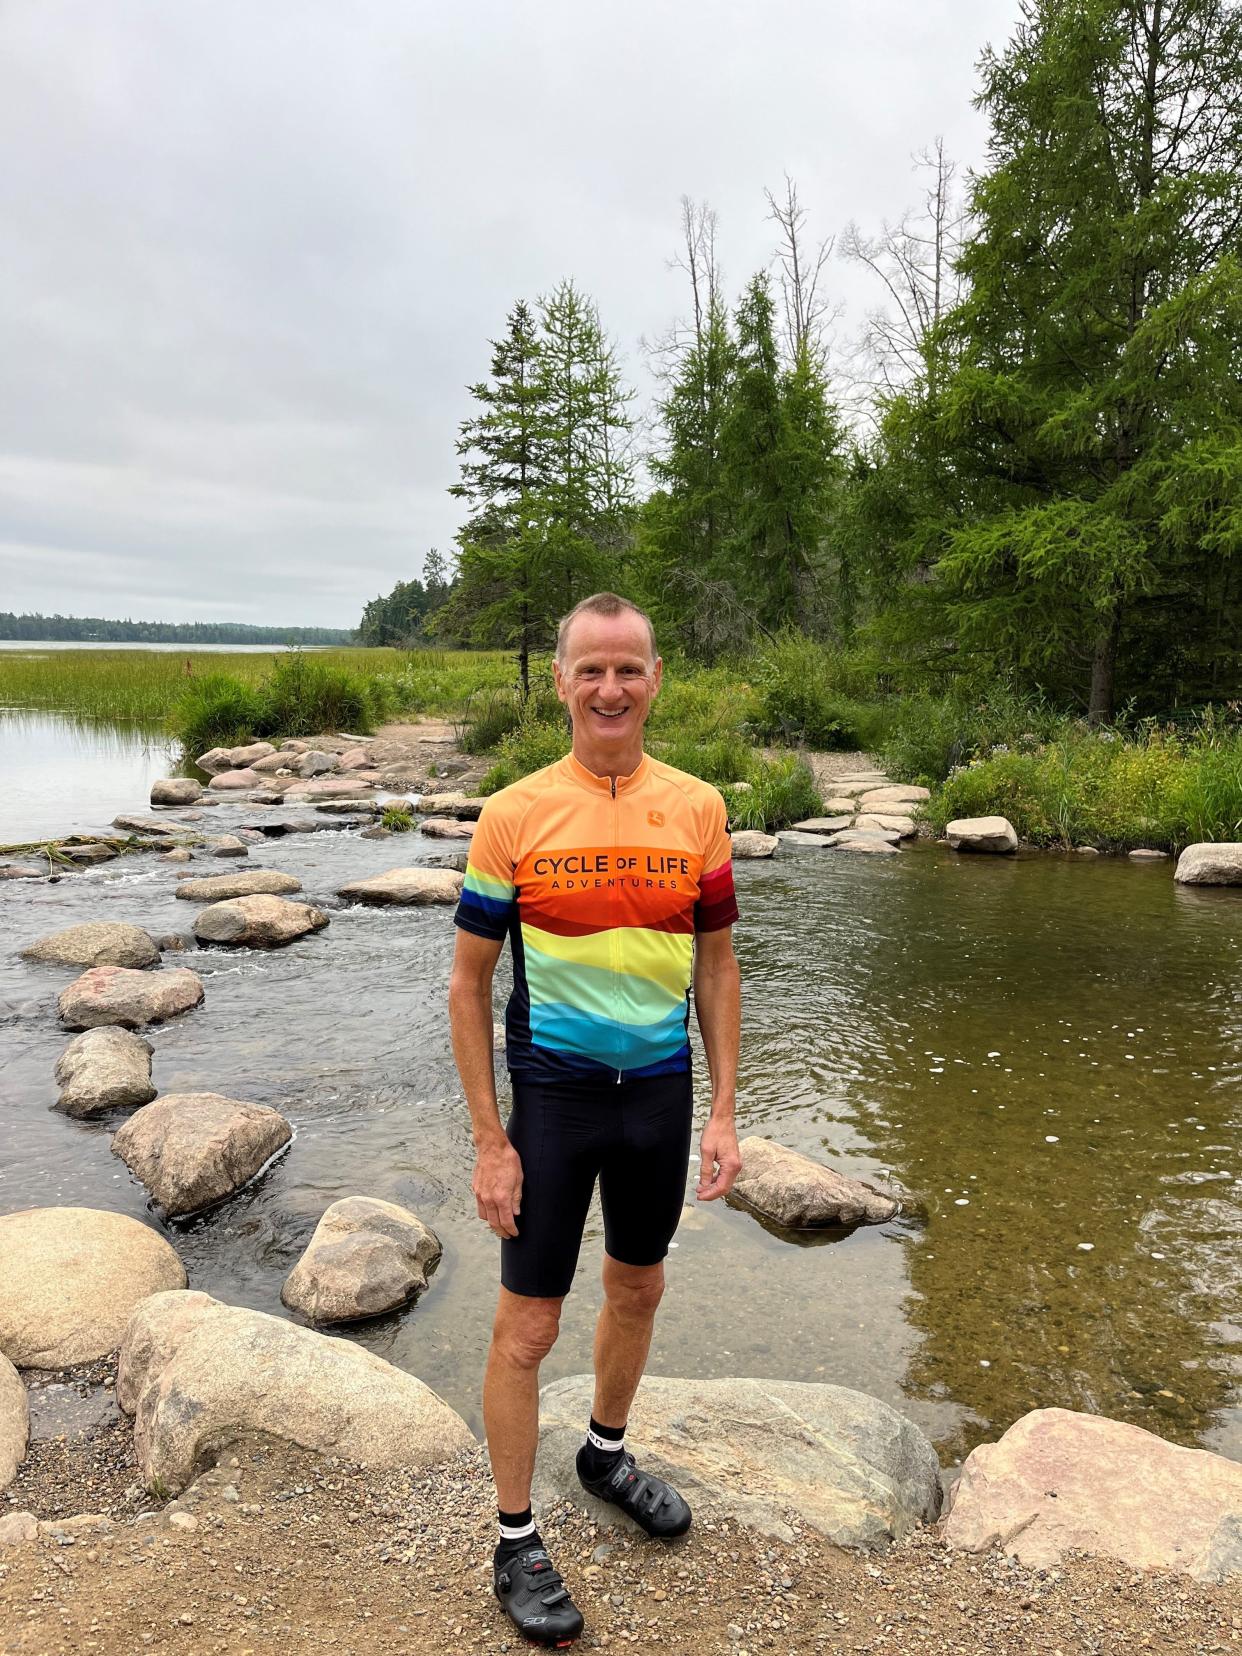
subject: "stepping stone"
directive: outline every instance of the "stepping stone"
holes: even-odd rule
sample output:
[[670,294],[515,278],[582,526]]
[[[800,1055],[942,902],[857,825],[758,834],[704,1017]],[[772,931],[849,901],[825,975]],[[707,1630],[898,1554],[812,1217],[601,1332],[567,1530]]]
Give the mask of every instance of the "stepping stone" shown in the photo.
[[108,965],[139,969],[157,964],[161,953],[146,930],[130,924],[117,922],[86,922],[49,935],[21,949],[21,957],[27,960],[73,966],[80,968]]
[[335,1202],[325,1211],[307,1247],[281,1289],[282,1303],[318,1324],[351,1322],[388,1313],[405,1305],[426,1289],[428,1276],[440,1260],[442,1249],[438,1238],[412,1211],[376,1198],[352,1197]]
[[824,810],[830,813],[838,813],[847,812],[852,815],[857,808],[857,801],[849,796],[828,798],[824,802]]
[[138,1177],[168,1217],[184,1217],[221,1203],[256,1176],[293,1137],[289,1122],[277,1111],[265,1106],[206,1093],[167,1094],[139,1110],[113,1136],[112,1149]]
[[930,792],[927,788],[913,785],[892,785],[865,791],[860,797],[859,802],[861,809],[870,810],[898,804],[914,804],[926,802],[930,799]]
[[476,825],[474,821],[464,821],[446,817],[426,818],[421,824],[421,832],[428,837],[455,840],[470,840],[473,836]]
[[211,843],[210,854],[216,858],[238,858],[248,856],[248,848],[242,840],[234,835],[226,835],[216,839]]
[[152,1045],[141,1036],[115,1025],[90,1029],[72,1039],[57,1061],[54,1073],[61,1090],[56,1106],[73,1118],[82,1119],[116,1110],[144,1106],[157,1096],[151,1081]]
[[464,875],[451,870],[425,867],[399,868],[339,887],[338,895],[347,901],[381,905],[404,906],[418,906],[434,904],[455,904],[460,896]]
[[770,835],[754,830],[746,830],[733,833],[731,837],[732,856],[736,860],[765,859],[772,857],[780,842],[778,836]]
[[175,836],[180,825],[166,817],[123,813],[113,819],[112,826],[128,833],[157,837],[166,836]]
[[200,977],[186,968],[168,968],[155,971],[138,971],[115,966],[99,966],[86,971],[58,996],[60,1022],[69,1029],[85,1029],[109,1025],[137,1028],[171,1019],[202,1003],[205,991]]
[[201,784],[194,779],[177,777],[158,780],[153,783],[150,796],[150,803],[154,806],[179,806],[192,805],[200,799],[204,790]]
[[1002,816],[988,816],[972,819],[957,819],[946,826],[946,838],[951,847],[959,852],[990,854],[1011,854],[1018,849],[1018,837],[1011,823]]
[[858,816],[853,825],[856,831],[880,830],[894,833],[900,838],[908,838],[916,835],[917,829],[913,819],[907,816],[878,814],[863,814]]
[[813,817],[793,824],[794,831],[812,834],[833,834],[849,827],[853,821],[853,813],[841,815]]
[[898,848],[895,842],[896,836],[888,836],[877,833],[851,831],[833,837],[828,843],[835,849],[839,850],[888,855],[898,855]]
[[275,948],[287,945],[310,933],[321,930],[329,924],[328,915],[308,904],[291,902],[280,896],[260,894],[217,902],[199,912],[193,923],[193,931],[200,942],[243,947]]
[[301,882],[291,875],[271,870],[248,870],[242,872],[182,880],[176,885],[175,896],[179,899],[201,902],[214,902],[254,895],[286,895],[302,890]]
[[825,835],[793,830],[783,830],[778,833],[777,838],[782,844],[797,847],[812,847],[820,849],[828,848],[833,841]]
[[469,797],[459,791],[449,793],[427,794],[420,797],[416,808],[421,812],[436,816],[450,816],[465,820],[478,820],[486,800]]

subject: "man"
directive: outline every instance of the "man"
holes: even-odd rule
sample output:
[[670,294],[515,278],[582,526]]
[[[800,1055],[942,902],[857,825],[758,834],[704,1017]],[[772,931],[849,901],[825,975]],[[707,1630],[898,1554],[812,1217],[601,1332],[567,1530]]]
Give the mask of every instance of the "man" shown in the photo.
[[[692,1122],[688,997],[691,980],[712,1083],[711,1113],[700,1140],[699,1200],[726,1195],[741,1168],[733,1116],[740,1019],[739,973],[730,938],[736,911],[725,805],[716,789],[643,754],[643,728],[663,675],[649,618],[630,602],[607,592],[584,600],[560,624],[554,668],[556,691],[572,719],[572,753],[488,799],[475,831],[460,904],[450,1003],[454,1050],[471,1115],[477,1158],[473,1186],[479,1215],[501,1240],[501,1286],[484,1387],[484,1419],[498,1499],[500,1538],[493,1561],[496,1596],[523,1635],[559,1647],[578,1637],[584,1622],[538,1536],[529,1501],[538,1434],[538,1365],[556,1341],[561,1304],[572,1283],[592,1191],[599,1179],[605,1228],[604,1301],[595,1332],[595,1405],[576,1467],[584,1488],[630,1515],[651,1537],[674,1538],[690,1528],[691,1509],[671,1485],[640,1471],[623,1445],[627,1415],[645,1365],[664,1281],[663,1262],[684,1201]],[[513,951],[514,986],[505,1021],[514,1102],[506,1130],[500,1122],[493,1073],[492,977],[506,935]]]

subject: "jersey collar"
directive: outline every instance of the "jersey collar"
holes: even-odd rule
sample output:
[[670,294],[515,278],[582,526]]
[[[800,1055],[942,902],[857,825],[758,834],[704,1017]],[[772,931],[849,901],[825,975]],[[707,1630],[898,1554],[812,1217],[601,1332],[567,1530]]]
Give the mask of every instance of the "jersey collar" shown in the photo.
[[[571,752],[562,762],[567,776],[581,785],[594,792],[612,796],[614,792],[609,776],[598,775],[580,763]],[[635,790],[645,781],[649,773],[651,762],[648,756],[644,753],[637,768],[627,776],[619,776],[616,780],[615,795]]]

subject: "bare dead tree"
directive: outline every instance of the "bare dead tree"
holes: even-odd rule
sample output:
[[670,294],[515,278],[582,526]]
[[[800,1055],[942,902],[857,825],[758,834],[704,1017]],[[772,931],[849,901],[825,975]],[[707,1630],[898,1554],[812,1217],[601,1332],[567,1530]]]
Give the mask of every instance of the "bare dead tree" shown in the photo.
[[778,225],[781,235],[777,253],[783,302],[785,346],[790,363],[807,351],[821,364],[826,351],[825,328],[835,316],[822,289],[824,269],[833,253],[835,238],[827,236],[816,245],[809,242],[805,234],[807,211],[800,202],[794,180],[786,173],[784,199],[778,199],[771,190],[764,190],[770,211],[768,217]]
[[943,317],[963,296],[963,281],[956,267],[967,229],[968,213],[960,191],[955,188],[957,165],[946,156],[942,137],[914,156],[914,167],[927,178],[921,207],[907,211],[894,226],[885,221],[878,236],[867,238],[852,221],[842,235],[841,255],[868,268],[884,290],[884,303],[870,312],[851,353],[851,378],[856,412],[864,402],[874,408],[876,392],[889,397],[920,378],[934,394],[937,376],[935,331]]
[[684,195],[681,199],[681,248],[666,263],[666,269],[684,271],[689,278],[692,307],[690,321],[678,317],[664,334],[653,339],[641,338],[640,346],[648,357],[653,373],[658,380],[668,380],[688,350],[701,345],[708,318],[720,300],[721,276],[716,250],[718,219],[715,210],[705,203]]

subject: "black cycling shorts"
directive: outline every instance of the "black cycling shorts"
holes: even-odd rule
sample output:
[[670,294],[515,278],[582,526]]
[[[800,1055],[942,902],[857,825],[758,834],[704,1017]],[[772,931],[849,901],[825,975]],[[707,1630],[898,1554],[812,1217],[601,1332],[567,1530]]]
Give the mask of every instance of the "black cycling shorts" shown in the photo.
[[620,1082],[525,1082],[513,1077],[513,1107],[505,1130],[522,1161],[523,1181],[517,1238],[502,1238],[502,1283],[511,1293],[560,1298],[571,1288],[593,1189],[599,1179],[607,1253],[622,1264],[653,1266],[665,1258],[684,1203],[692,1121],[692,1077],[689,1072]]

